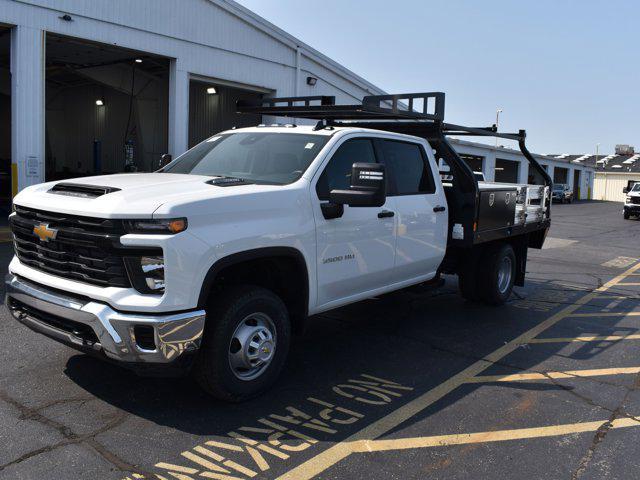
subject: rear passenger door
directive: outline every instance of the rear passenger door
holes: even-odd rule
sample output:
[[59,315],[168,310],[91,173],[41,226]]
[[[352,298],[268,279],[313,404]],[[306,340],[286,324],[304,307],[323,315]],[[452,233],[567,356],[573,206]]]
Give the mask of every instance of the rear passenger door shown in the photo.
[[435,180],[438,170],[434,159],[428,155],[420,143],[381,139],[377,143],[391,183],[389,195],[394,196],[397,221],[396,232],[396,249],[394,274],[396,283],[410,280],[423,281],[434,277],[445,253],[447,240],[448,218],[445,195],[441,182]]

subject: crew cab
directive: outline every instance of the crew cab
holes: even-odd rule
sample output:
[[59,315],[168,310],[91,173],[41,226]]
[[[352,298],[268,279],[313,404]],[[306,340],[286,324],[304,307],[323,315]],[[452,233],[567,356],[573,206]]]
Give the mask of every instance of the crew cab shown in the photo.
[[[528,247],[541,248],[550,223],[550,179],[524,146],[524,131],[503,135],[494,128],[469,128],[443,123],[444,93],[425,93],[368,97],[359,105],[336,105],[332,97],[269,99],[237,106],[240,112],[317,120],[316,126],[266,125],[225,131],[210,137],[155,172],[99,176],[30,186],[15,196],[10,222],[16,250],[6,282],[6,304],[14,318],[32,329],[64,343],[144,373],[169,374],[190,372],[211,396],[237,402],[260,393],[275,381],[283,367],[293,334],[301,330],[309,316],[378,295],[418,284],[436,284],[441,274],[458,274],[461,293],[466,299],[498,305],[508,300],[514,284],[523,285]],[[539,184],[521,185],[480,182],[447,141],[446,134],[466,134],[516,139],[531,164],[530,176]],[[447,182],[440,181],[439,166],[443,162],[450,166]],[[416,98],[425,101],[421,112],[412,107]]]
[[631,184],[631,186],[623,189],[623,193],[626,194],[625,201],[623,209],[623,213],[624,219],[629,219],[631,215],[640,216],[640,182]]

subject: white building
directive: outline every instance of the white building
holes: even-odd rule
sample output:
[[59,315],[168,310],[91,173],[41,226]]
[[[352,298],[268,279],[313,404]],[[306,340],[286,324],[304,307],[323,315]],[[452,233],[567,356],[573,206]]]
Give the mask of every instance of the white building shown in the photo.
[[[495,146],[455,139],[451,139],[452,143],[457,152],[463,157],[474,171],[482,171],[487,181],[515,183],[529,183],[529,164],[520,150],[499,146]],[[593,163],[585,162],[577,155],[545,155],[533,154],[534,158],[538,161],[551,177],[554,183],[571,185],[576,199],[593,199],[595,169]]]
[[[385,93],[334,61],[231,0],[0,0],[0,208],[7,207],[12,195],[26,186],[44,181],[91,174],[124,171],[126,161],[132,160],[138,170],[154,170],[162,153],[178,154],[216,132],[236,126],[254,125],[268,119],[235,113],[236,99],[269,96],[333,95],[338,103],[356,103],[365,95]],[[527,181],[527,164],[518,152],[459,141],[460,151],[482,157],[482,168],[488,179]],[[591,173],[571,164],[569,178],[577,174],[582,198],[589,197],[584,188],[592,181]],[[562,161],[543,159],[550,168],[567,168]]]
[[334,95],[338,103],[352,103],[366,95],[384,92],[307,45],[231,0],[105,0],[0,0],[0,170],[3,180],[0,191],[6,206],[11,194],[26,186],[48,180],[101,172],[106,173],[122,171],[125,163],[125,143],[131,144],[136,167],[141,170],[152,170],[163,153],[179,154],[202,139],[220,130],[259,123],[262,119],[234,113],[236,99],[263,96]]

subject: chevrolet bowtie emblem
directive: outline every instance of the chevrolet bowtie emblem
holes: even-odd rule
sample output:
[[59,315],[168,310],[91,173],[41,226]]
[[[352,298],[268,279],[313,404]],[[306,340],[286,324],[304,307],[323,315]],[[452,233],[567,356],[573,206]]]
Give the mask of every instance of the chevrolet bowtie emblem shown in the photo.
[[49,228],[48,224],[40,224],[34,227],[33,232],[43,242],[47,242],[56,238],[58,230]]

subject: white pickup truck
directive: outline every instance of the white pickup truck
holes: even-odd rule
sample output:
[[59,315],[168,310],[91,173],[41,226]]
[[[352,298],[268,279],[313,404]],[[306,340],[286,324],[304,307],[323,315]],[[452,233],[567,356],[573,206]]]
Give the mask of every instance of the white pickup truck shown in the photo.
[[[290,125],[259,126],[222,132],[204,141],[153,173],[117,174],[46,183],[26,188],[15,197],[10,222],[16,251],[6,281],[6,304],[15,318],[32,329],[78,349],[98,355],[147,374],[192,373],[206,391],[218,398],[236,402],[257,394],[274,383],[286,359],[293,332],[300,330],[308,316],[384,293],[427,282],[436,283],[441,273],[458,274],[463,297],[499,305],[507,300],[514,284],[523,284],[528,246],[541,248],[549,225],[551,180],[524,148],[524,134],[498,134],[495,128],[468,128],[442,123],[444,93],[366,97],[362,105],[336,105],[331,97],[278,99],[239,105],[239,111],[320,120],[315,127]],[[531,179],[538,179],[538,185],[481,184],[447,142],[446,134],[465,135],[496,135],[518,140],[531,163]],[[414,111],[413,101],[435,101],[436,112]],[[442,183],[438,163],[449,164],[447,181]]]

